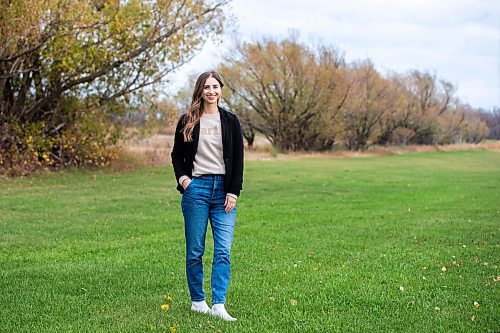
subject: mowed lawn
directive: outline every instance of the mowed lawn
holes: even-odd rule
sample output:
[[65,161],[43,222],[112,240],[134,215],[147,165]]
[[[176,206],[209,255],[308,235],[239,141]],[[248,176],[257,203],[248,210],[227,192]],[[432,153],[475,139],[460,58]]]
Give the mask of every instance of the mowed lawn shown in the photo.
[[[311,157],[246,162],[244,189],[238,203],[238,216],[232,255],[232,278],[226,307],[239,321],[229,323],[189,312],[190,301],[185,281],[183,222],[171,167],[145,169],[132,172],[112,173],[108,171],[72,171],[12,180],[0,179],[0,332],[451,332],[500,332],[500,153],[488,151],[422,153],[394,156],[345,158]],[[213,245],[211,236],[207,237],[206,288],[210,304],[209,280]],[[163,304],[171,306],[166,312],[160,308]]]

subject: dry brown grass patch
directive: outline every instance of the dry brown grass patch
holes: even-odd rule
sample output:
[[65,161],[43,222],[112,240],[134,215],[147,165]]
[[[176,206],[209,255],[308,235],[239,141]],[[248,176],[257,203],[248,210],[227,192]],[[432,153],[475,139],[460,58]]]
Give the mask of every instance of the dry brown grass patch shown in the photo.
[[[365,151],[360,152],[344,150],[325,152],[300,152],[278,153],[265,138],[259,137],[256,140],[252,149],[246,149],[245,154],[245,160],[290,160],[308,157],[321,158],[368,157],[375,156],[396,155],[422,152],[441,151],[480,150],[491,150],[500,152],[500,141],[490,140],[477,144],[430,145],[388,146],[372,146]],[[150,166],[158,166],[170,164],[170,155],[174,137],[170,134],[158,133],[147,136],[133,136],[119,143],[122,148],[118,159],[111,163],[112,170],[127,170]]]

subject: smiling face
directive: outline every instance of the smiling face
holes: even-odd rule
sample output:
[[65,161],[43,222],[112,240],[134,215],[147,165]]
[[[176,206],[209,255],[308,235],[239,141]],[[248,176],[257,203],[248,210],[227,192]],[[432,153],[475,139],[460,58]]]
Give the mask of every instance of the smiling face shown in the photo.
[[202,95],[202,97],[204,101],[208,105],[213,104],[217,104],[219,99],[220,99],[221,93],[221,86],[219,82],[214,78],[210,76],[211,77],[208,77],[203,86]]

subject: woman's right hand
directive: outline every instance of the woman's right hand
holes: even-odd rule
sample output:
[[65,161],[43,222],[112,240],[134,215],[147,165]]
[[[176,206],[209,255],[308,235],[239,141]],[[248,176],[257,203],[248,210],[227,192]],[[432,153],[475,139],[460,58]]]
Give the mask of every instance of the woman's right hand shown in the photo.
[[182,181],[182,185],[184,189],[185,190],[186,190],[192,180],[189,178],[187,178]]

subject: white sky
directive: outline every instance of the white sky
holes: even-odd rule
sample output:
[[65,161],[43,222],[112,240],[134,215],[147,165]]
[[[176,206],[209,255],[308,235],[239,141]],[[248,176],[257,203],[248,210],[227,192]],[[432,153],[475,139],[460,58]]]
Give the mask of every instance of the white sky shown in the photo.
[[286,38],[291,29],[297,31],[301,42],[312,45],[322,44],[335,45],[349,62],[370,58],[379,70],[384,73],[391,71],[402,73],[413,69],[426,70],[436,73],[438,77],[451,82],[457,87],[457,97],[475,107],[490,109],[494,106],[500,106],[500,0],[309,0],[233,0],[228,9],[236,18],[236,27],[227,33],[221,44],[207,43],[201,53],[180,71],[172,77],[174,88],[187,84],[188,74],[198,74],[216,66],[220,60],[220,55],[230,47],[232,34],[247,42],[263,37]]

